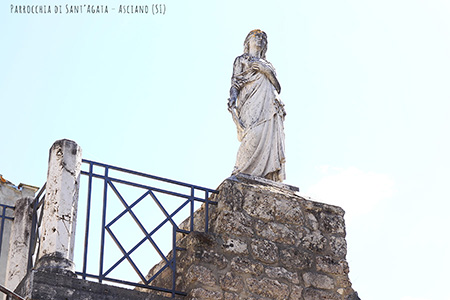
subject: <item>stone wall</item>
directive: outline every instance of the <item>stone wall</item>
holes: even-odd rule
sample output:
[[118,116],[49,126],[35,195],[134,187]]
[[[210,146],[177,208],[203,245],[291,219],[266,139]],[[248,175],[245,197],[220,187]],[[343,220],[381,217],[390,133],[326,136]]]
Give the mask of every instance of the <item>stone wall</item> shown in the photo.
[[[218,201],[218,206],[211,209],[210,233],[199,233],[204,227],[204,213],[203,208],[196,212],[195,227],[199,232],[194,232],[186,236],[179,235],[179,246],[187,250],[178,252],[177,269],[177,288],[186,291],[189,295],[184,299],[225,299],[229,300],[242,299],[296,299],[311,300],[320,299],[341,300],[360,299],[352,288],[348,275],[349,269],[346,259],[347,248],[345,236],[344,211],[339,207],[306,200],[281,184],[273,185],[243,177],[226,179],[220,186],[218,195],[214,195],[212,200]],[[170,273],[164,271],[156,283],[170,287]],[[154,274],[161,266],[156,266],[148,275]],[[189,220],[180,226],[187,228]]]

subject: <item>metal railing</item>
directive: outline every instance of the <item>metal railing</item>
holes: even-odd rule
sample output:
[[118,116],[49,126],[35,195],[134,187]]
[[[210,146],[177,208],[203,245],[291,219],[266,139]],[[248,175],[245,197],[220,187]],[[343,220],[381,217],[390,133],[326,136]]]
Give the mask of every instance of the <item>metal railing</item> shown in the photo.
[[25,298],[24,298],[10,290],[2,285],[0,285],[0,292],[6,295],[6,300],[16,299],[17,300],[25,300]]
[[30,244],[28,258],[28,265],[27,269],[29,271],[34,267],[40,247],[40,228],[42,221],[44,209],[43,205],[45,200],[45,196],[46,184],[44,184],[36,196],[31,204],[32,206],[32,222],[30,236]]
[[14,208],[15,207],[4,204],[0,204],[0,250],[0,254],[1,252],[4,233],[6,221],[8,220],[12,221],[14,219],[9,213],[8,215],[8,211],[10,211],[12,215]]
[[[194,231],[194,218],[195,204],[200,203],[204,205],[204,231],[208,232],[209,205],[218,203],[210,200],[209,196],[217,191],[207,188],[164,178],[88,160],[83,160],[81,175],[87,176],[87,200],[85,204],[84,241],[82,264],[82,270],[75,272],[84,279],[93,278],[100,282],[106,281],[168,293],[173,297],[187,294],[176,289],[176,265],[177,251],[183,250],[177,246],[176,233],[188,233]],[[149,278],[142,273],[138,264],[133,257],[144,245],[153,249],[161,259],[163,266]],[[99,251],[98,264],[98,273],[89,272],[88,262],[92,260],[94,254],[90,252],[93,222],[100,222],[99,249],[93,249]],[[140,282],[121,279],[111,275],[114,270],[125,261],[130,265],[139,278]],[[170,233],[171,255],[165,254],[160,244],[154,237],[165,225],[171,226]],[[171,288],[154,286],[152,282],[167,268],[172,273],[171,280]],[[175,219],[181,215],[180,211],[189,210],[189,230],[179,228]],[[106,265],[105,260],[108,255],[107,251],[114,247],[110,245],[116,245],[120,255],[114,262]],[[141,238],[131,243],[124,242],[124,235],[120,236],[116,231],[125,225],[129,238],[141,235]],[[155,222],[152,226],[148,225],[158,213],[162,216],[163,220]],[[107,209],[113,206],[111,198],[115,200],[115,212],[111,212]],[[153,209],[143,208],[145,205],[156,205]],[[110,242],[109,247],[106,243],[107,237]],[[175,199],[181,202],[174,205]],[[151,210],[151,214],[143,213]],[[128,229],[133,225],[135,229]],[[132,197],[132,201],[127,200]]]

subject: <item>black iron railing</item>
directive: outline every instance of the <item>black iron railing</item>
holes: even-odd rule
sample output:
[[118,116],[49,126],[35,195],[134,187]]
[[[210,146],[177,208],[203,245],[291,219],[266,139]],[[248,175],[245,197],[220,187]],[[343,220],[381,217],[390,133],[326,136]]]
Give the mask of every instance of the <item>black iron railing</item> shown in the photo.
[[6,300],[13,300],[11,299],[20,300],[24,300],[26,299],[17,294],[5,287],[1,285],[0,286],[0,292],[6,295],[7,295]]
[[40,245],[40,228],[42,221],[44,211],[43,206],[45,200],[45,196],[46,184],[44,184],[34,199],[32,203],[32,222],[30,236],[30,244],[28,259],[28,271],[30,271],[34,266],[37,259],[37,254],[39,253]]
[[[0,251],[1,254],[2,247],[2,243],[5,229],[5,225],[7,220],[11,221],[13,220],[13,216],[12,215],[15,207],[4,204],[0,204]],[[8,243],[7,246],[9,245]]]
[[[85,208],[84,238],[84,245],[81,270],[76,273],[84,279],[93,278],[100,282],[107,281],[169,293],[173,298],[177,295],[187,295],[182,291],[177,291],[175,284],[177,251],[184,250],[177,247],[176,233],[188,233],[194,230],[194,214],[196,203],[203,204],[205,213],[204,220],[204,231],[208,232],[209,205],[218,203],[210,200],[209,196],[217,191],[207,188],[168,179],[84,159],[81,174],[87,177],[87,201],[83,205],[80,197],[79,208]],[[162,262],[162,267],[149,278],[142,273],[142,268],[136,261],[139,249],[150,246]],[[135,282],[112,275],[114,270],[126,263],[132,267],[140,282]],[[167,268],[172,274],[172,288],[154,286],[152,282]],[[171,255],[165,252],[160,242],[154,236],[163,231],[166,225],[172,228],[167,233],[171,238],[164,241],[171,243]],[[189,230],[183,230],[178,227],[176,217],[189,218]],[[113,247],[120,252],[120,256],[116,256],[114,262],[106,264],[105,260],[110,257],[108,253]],[[98,254],[98,261],[94,261],[94,265],[98,264],[98,272],[92,272],[91,262]],[[91,237],[94,229],[92,227],[100,228],[100,234],[98,238]],[[131,243],[124,241],[128,238],[135,239]],[[91,251],[93,242],[98,245],[93,248],[96,253]],[[125,227],[125,235],[118,232]],[[162,216],[161,220],[155,220],[158,214]],[[141,237],[136,240],[137,235]]]

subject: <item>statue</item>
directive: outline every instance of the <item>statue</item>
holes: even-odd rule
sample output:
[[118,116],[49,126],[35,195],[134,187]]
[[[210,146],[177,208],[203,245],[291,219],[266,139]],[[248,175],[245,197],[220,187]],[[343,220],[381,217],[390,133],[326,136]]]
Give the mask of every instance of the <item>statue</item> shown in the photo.
[[244,42],[244,54],[236,58],[234,62],[230,93],[228,101],[228,109],[231,113],[237,128],[238,139],[241,143],[237,155],[236,163],[232,175],[243,173],[280,182],[285,179],[285,152],[284,121],[285,113],[284,106],[279,97],[281,88],[276,76],[275,69],[266,59],[265,55],[267,48],[267,34],[258,29],[250,32]]

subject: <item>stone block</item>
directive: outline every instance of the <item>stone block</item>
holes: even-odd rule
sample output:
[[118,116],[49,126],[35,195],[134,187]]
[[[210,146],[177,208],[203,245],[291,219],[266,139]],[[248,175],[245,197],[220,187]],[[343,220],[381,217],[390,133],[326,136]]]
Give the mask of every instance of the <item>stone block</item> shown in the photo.
[[271,264],[276,263],[279,259],[278,248],[275,243],[271,242],[267,240],[257,239],[253,239],[251,245],[251,252],[253,257],[258,260],[264,263]]
[[292,286],[292,290],[290,295],[289,300],[300,300],[302,295],[303,287],[297,285],[293,285],[295,286]]
[[306,300],[340,300],[342,299],[340,295],[334,292],[330,291],[319,290],[314,288],[307,288],[303,290],[303,299]]
[[347,274],[349,271],[348,267],[348,263],[343,259],[338,259],[332,256],[317,256],[316,261],[316,266],[318,271],[320,272],[324,272],[332,274]]
[[188,285],[196,283],[200,283],[202,285],[211,286],[215,286],[216,284],[216,279],[212,271],[209,269],[203,266],[197,265],[192,265],[188,270],[186,276],[186,284]]
[[299,199],[294,199],[278,197],[275,201],[276,208],[275,213],[275,219],[284,223],[291,224],[300,225],[304,224],[304,217]]
[[302,277],[306,287],[310,287],[310,286],[321,289],[329,290],[334,289],[334,282],[333,278],[329,277],[330,276],[309,272],[307,272],[302,275]]
[[235,274],[231,272],[227,272],[225,275],[221,276],[219,280],[221,288],[225,291],[236,292],[240,292],[244,289],[244,285],[242,277]]
[[187,297],[187,299],[194,300],[218,300],[223,299],[223,292],[221,291],[212,291],[201,288],[196,288],[192,290],[191,290]]
[[299,279],[297,273],[293,272],[289,272],[289,271],[282,267],[268,267],[265,269],[265,273],[270,277],[276,279],[284,279],[289,282],[296,284],[299,284]]
[[248,191],[245,196],[243,208],[246,213],[252,217],[265,221],[273,221],[275,218],[276,203],[274,198],[269,195],[262,193],[257,193],[253,191]]
[[252,220],[242,212],[223,211],[219,213],[219,214],[217,219],[215,223],[215,233],[230,234],[237,236],[250,237],[254,235],[254,232],[252,228]]
[[245,281],[249,291],[255,294],[271,299],[284,300],[288,298],[289,293],[289,289],[288,285],[279,282],[279,281],[272,279],[264,278],[260,280],[253,278],[247,278]]
[[261,275],[264,271],[264,266],[260,263],[254,261],[250,259],[249,258],[237,256],[233,258],[231,262],[231,266],[232,270],[239,273],[252,275],[257,276]]
[[259,236],[270,241],[280,243],[293,245],[297,243],[301,238],[303,236],[303,232],[299,230],[295,231],[289,228],[288,225],[272,222],[266,223],[261,221],[257,221],[255,225],[255,229]]
[[346,235],[345,234],[345,229],[344,220],[343,216],[339,215],[335,215],[322,212],[320,215],[321,223],[321,228],[322,232],[331,233],[338,233]]
[[224,242],[222,245],[222,247],[225,253],[228,253],[242,255],[248,255],[249,253],[248,249],[247,244],[243,239],[236,238],[224,237]]
[[312,233],[306,234],[302,240],[301,244],[304,248],[316,253],[322,253],[326,250],[327,244],[327,240],[325,236],[319,231],[313,231]]
[[301,251],[297,248],[291,247],[293,248],[288,248],[280,251],[280,261],[283,266],[288,269],[305,270],[311,268],[314,260],[312,255],[303,251]]
[[344,237],[340,237],[332,236],[330,239],[330,245],[333,255],[344,258],[346,256],[347,252],[347,245],[346,241]]

